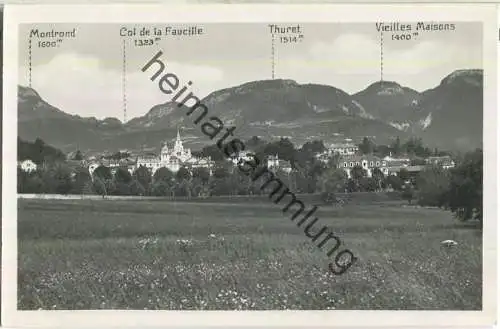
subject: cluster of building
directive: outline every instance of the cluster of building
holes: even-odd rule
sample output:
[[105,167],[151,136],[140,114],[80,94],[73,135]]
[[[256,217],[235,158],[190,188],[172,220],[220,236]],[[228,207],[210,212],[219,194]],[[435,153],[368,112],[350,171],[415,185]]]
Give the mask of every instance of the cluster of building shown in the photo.
[[326,163],[335,155],[346,156],[350,156],[358,154],[359,150],[358,146],[352,143],[336,143],[334,144],[328,145],[327,150],[321,153],[316,154],[316,158],[320,161]]
[[[207,168],[211,175],[216,163],[209,157],[199,157],[193,156],[190,149],[184,147],[179,131],[178,132],[173,147],[169,148],[168,143],[164,142],[158,155],[154,153],[144,153],[133,157],[123,158],[118,160],[102,157],[99,159],[93,156],[85,160],[79,161],[68,160],[67,163],[73,167],[82,165],[88,168],[90,175],[100,166],[104,166],[110,168],[113,175],[118,168],[126,168],[132,174],[138,168],[142,166],[150,170],[152,176],[159,168],[166,168],[174,173],[178,172],[181,167],[185,167],[189,170],[196,168]],[[280,169],[288,173],[292,171],[292,167],[288,161],[281,160],[277,155],[271,156],[266,158],[268,168],[275,170]],[[228,159],[235,167],[243,161],[252,161],[251,151],[241,152]],[[18,166],[24,171],[29,172],[37,170],[37,166],[32,160],[19,161]],[[122,153],[126,153],[125,149]]]
[[159,169],[164,167],[175,173],[178,172],[181,167],[185,167],[189,169],[204,167],[210,170],[214,167],[214,162],[208,157],[198,157],[192,156],[190,148],[185,148],[182,142],[179,131],[177,133],[177,137],[172,148],[169,148],[167,142],[164,142],[161,148],[159,155],[152,153],[139,154],[135,159],[107,160],[98,160],[92,159],[88,165],[89,171],[91,175],[96,168],[102,165],[111,168],[112,170],[119,167],[127,167],[130,173],[132,173],[138,168],[142,166],[150,170],[152,175]]
[[[265,160],[267,163],[267,167],[272,170],[281,170],[289,174],[292,170],[292,167],[289,161],[284,161],[286,160],[279,159],[278,155],[269,155]],[[245,152],[240,152],[236,154],[227,160],[231,161],[234,166],[245,163],[246,161],[251,162],[255,161],[253,155],[255,154],[251,151],[243,151]]]
[[[175,173],[182,167],[191,170],[195,168],[207,168],[211,175],[216,163],[209,157],[193,157],[190,149],[183,146],[179,131],[173,147],[169,148],[166,142],[164,142],[159,155],[152,153],[141,154],[133,158],[126,158],[118,160],[89,158],[76,164],[86,166],[91,174],[100,166],[110,167],[112,174],[119,168],[127,168],[131,174],[141,166],[150,169],[152,176],[159,169],[164,167]],[[388,156],[381,158],[371,155],[359,155],[359,147],[352,143],[330,144],[327,151],[316,155],[317,159],[326,163],[334,156],[339,156],[338,167],[342,169],[351,177],[352,170],[356,167],[360,167],[367,171],[367,176],[371,177],[376,169],[380,170],[384,176],[395,175],[403,168],[410,173],[418,173],[427,165],[437,165],[447,169],[454,167],[455,163],[449,156],[435,157],[430,157],[425,160],[425,165],[412,165],[409,158],[395,158]],[[289,174],[292,170],[290,162],[279,159],[278,154],[266,158],[268,168],[272,170],[281,170]],[[247,151],[239,153],[228,159],[235,166],[245,161],[253,161],[252,151]],[[25,160],[18,163],[21,169],[28,172],[36,170],[37,166],[32,160]]]
[[372,176],[374,171],[378,170],[383,173],[384,176],[396,175],[403,169],[404,169],[411,174],[417,174],[427,166],[432,165],[439,166],[446,170],[454,167],[455,163],[450,156],[436,156],[425,159],[425,165],[411,165],[411,160],[408,158],[394,158],[390,155],[382,158],[372,155],[361,155],[357,154],[358,150],[356,146],[347,144],[342,146],[337,146],[337,148],[344,148],[342,152],[334,152],[341,156],[340,157],[338,163],[338,167],[344,170],[349,178],[354,167],[362,167],[366,172],[368,177]]

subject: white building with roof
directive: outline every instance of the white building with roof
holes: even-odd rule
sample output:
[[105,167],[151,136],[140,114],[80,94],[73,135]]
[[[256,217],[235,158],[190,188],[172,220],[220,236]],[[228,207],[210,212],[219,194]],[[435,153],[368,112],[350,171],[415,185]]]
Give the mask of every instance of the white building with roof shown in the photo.
[[280,159],[279,158],[277,154],[273,156],[272,155],[267,157],[267,166],[269,169],[276,170],[282,170],[287,173],[291,173],[292,169],[290,162]]
[[229,159],[228,157],[228,161],[231,161],[235,166],[239,164],[239,163],[243,163],[247,161],[253,161],[255,153],[249,150],[247,151],[241,151],[236,154],[232,155]]
[[455,167],[455,163],[451,157],[449,156],[435,156],[431,157],[428,157],[425,161],[427,165],[435,165],[440,166],[444,169],[449,169]]
[[32,160],[28,159],[27,160],[19,161],[18,164],[22,171],[27,172],[32,172],[36,170],[37,169],[37,165]]
[[328,147],[328,151],[329,155],[337,154],[342,155],[354,155],[359,151],[359,147],[356,144],[348,142],[349,143],[336,143],[332,144]]
[[315,158],[320,161],[326,164],[334,155],[347,156],[352,156],[357,154],[359,150],[359,147],[353,143],[349,142],[344,143],[338,143],[330,144],[325,152],[315,154]]
[[371,155],[348,155],[340,158],[339,162],[338,167],[344,170],[349,178],[351,177],[351,172],[354,167],[360,167],[366,170],[368,177],[371,177],[375,168],[380,169],[382,173],[386,176],[388,175],[387,161],[378,157]]
[[395,158],[390,155],[383,158],[387,163],[388,166],[391,167],[403,167],[410,166],[411,164],[411,160],[408,158]]

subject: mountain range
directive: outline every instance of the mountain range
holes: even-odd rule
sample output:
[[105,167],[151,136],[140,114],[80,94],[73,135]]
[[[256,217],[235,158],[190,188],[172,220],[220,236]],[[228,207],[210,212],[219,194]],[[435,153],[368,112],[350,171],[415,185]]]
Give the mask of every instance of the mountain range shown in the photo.
[[[428,146],[451,150],[466,150],[482,146],[483,100],[483,70],[458,70],[443,78],[439,85],[420,93],[391,81],[379,81],[352,95],[332,86],[313,84],[299,84],[292,80],[271,80],[255,81],[213,92],[201,101],[209,108],[209,114],[219,117],[227,127],[231,125],[236,126],[235,135],[243,139],[259,136],[270,141],[282,137],[288,137],[297,145],[317,139],[330,143],[350,138],[356,142],[367,136],[374,139],[377,144],[387,144],[398,135],[402,141],[412,136],[421,137]],[[48,143],[67,152],[79,149],[85,152],[115,151],[120,149],[137,150],[159,150],[163,141],[174,139],[178,127],[187,146],[196,149],[214,143],[201,133],[199,126],[193,123],[194,117],[185,116],[187,108],[173,102],[155,105],[143,116],[134,118],[125,123],[115,118],[97,119],[68,114],[46,102],[34,89],[18,86],[19,137],[25,140],[33,140],[39,137]]]

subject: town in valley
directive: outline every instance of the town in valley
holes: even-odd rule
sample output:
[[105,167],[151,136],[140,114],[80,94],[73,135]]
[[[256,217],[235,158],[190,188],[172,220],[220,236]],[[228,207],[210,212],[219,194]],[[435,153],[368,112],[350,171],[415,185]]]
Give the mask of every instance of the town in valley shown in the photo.
[[[213,176],[218,168],[226,170],[228,174],[233,173],[239,164],[249,161],[258,153],[262,157],[261,162],[271,170],[289,175],[297,174],[303,169],[297,160],[286,155],[280,159],[280,155],[286,147],[280,150],[280,145],[294,145],[285,137],[276,143],[275,152],[270,151],[273,147],[266,147],[264,141],[255,136],[250,140],[261,142],[260,149],[241,151],[228,158],[214,157],[204,154],[208,147],[198,152],[184,146],[179,128],[174,141],[165,140],[162,144],[159,154],[152,152],[135,152],[125,149],[110,152],[85,154],[79,150],[68,153],[63,160],[70,170],[72,180],[78,175],[82,175],[82,169],[88,173],[89,182],[101,178],[100,173],[107,171],[114,176],[120,171],[128,173],[131,179],[137,176],[137,172],[142,170],[150,175],[153,181],[156,173],[163,170],[170,172],[172,177],[177,174],[187,177],[194,177],[202,172],[209,176]],[[404,184],[411,184],[423,169],[436,167],[440,169],[447,170],[456,166],[452,157],[444,152],[424,148],[419,139],[411,139],[408,143],[412,153],[404,152],[403,143],[397,138],[392,146],[384,145],[380,147],[381,152],[373,152],[376,145],[365,136],[359,144],[348,138],[338,143],[330,143],[326,145],[321,141],[308,142],[298,147],[296,152],[307,153],[311,158],[305,159],[309,168],[319,168],[317,173],[309,173],[311,178],[333,167],[344,173],[346,182],[356,177],[364,177],[369,187],[372,181],[375,188],[367,187],[366,191],[377,190],[383,185],[385,190],[401,189]],[[19,169],[29,175],[42,168],[46,163],[35,163],[31,158],[18,161]],[[336,192],[349,192],[348,183],[344,189]],[[79,193],[91,193],[89,189],[81,189]],[[144,186],[138,191],[143,191],[140,195],[147,194]],[[302,192],[320,192],[317,190]]]

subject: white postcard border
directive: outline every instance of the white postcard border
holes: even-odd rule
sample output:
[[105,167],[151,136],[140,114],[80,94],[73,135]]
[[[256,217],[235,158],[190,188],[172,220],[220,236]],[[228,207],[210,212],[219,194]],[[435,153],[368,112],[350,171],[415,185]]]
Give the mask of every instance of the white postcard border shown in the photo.
[[[6,5],[4,10],[3,155],[3,196],[2,200],[3,216],[2,241],[2,319],[4,325],[15,327],[57,327],[150,326],[267,326],[368,326],[373,325],[394,326],[405,325],[434,326],[439,325],[468,326],[491,325],[495,322],[497,278],[496,258],[497,204],[497,110],[497,42],[498,36],[496,6],[492,4],[454,5],[407,4],[403,5],[272,5],[268,4],[250,5],[219,5],[207,4],[203,5],[82,5]],[[484,191],[483,270],[483,311],[112,311],[104,310],[82,311],[17,311],[17,197],[16,190],[17,128],[18,24],[29,23],[123,23],[204,22],[324,22],[413,21],[417,20],[456,21],[483,21],[483,58],[484,80],[483,145],[485,157],[484,169]]]

